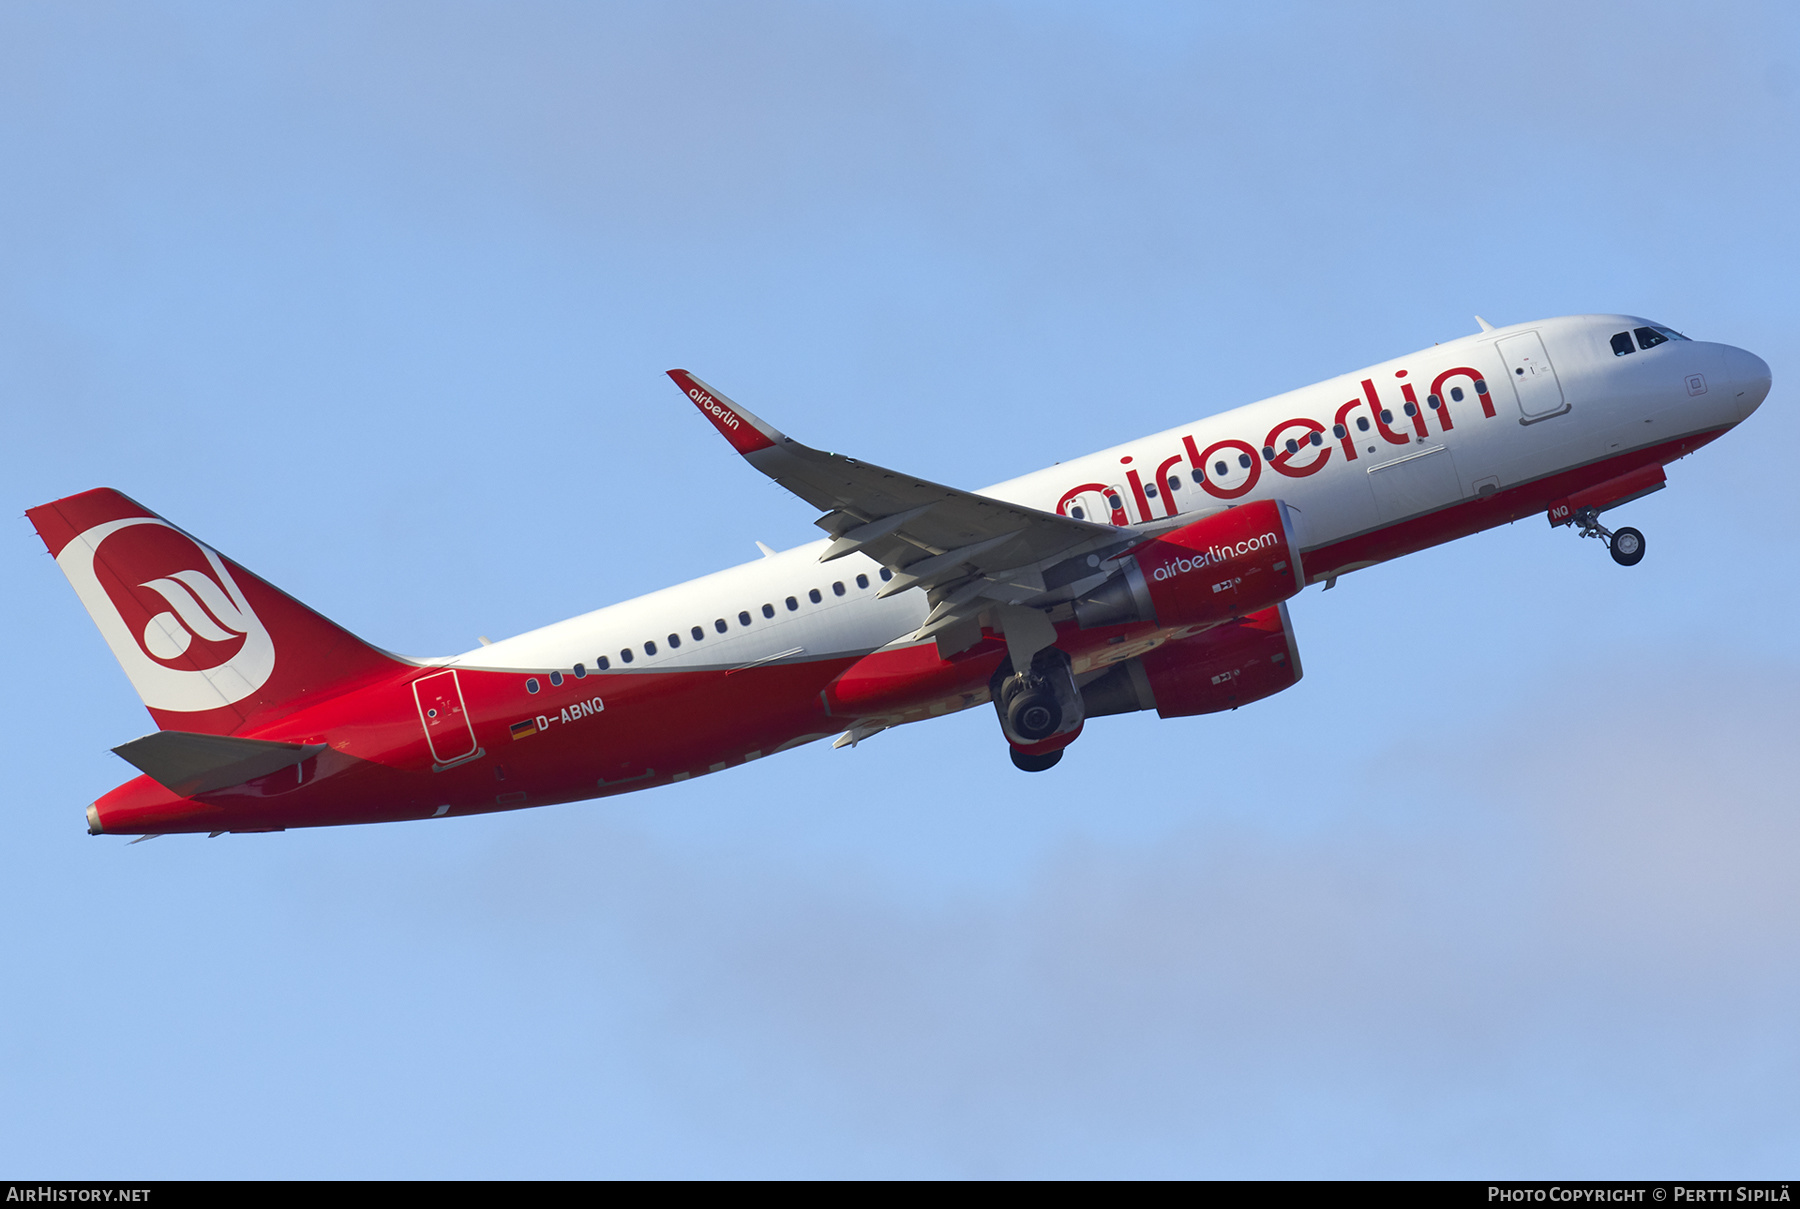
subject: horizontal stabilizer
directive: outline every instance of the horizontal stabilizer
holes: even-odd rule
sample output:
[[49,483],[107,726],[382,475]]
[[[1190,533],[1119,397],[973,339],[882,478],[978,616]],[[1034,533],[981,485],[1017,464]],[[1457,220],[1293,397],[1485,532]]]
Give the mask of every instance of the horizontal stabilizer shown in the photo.
[[300,763],[327,749],[325,744],[286,743],[172,730],[165,730],[139,738],[111,750],[171,791],[186,797],[237,785]]

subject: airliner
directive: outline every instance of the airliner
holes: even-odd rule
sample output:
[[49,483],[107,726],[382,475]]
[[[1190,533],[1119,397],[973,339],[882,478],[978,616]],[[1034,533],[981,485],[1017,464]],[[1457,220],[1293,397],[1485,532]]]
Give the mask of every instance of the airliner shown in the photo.
[[972,492],[799,443],[684,369],[667,376],[741,457],[819,513],[820,540],[621,603],[448,657],[406,658],[366,643],[118,491],[96,488],[27,511],[159,729],[112,749],[141,773],[86,807],[90,834],[253,833],[300,827],[451,817],[609,796],[704,776],[827,738],[850,748],[894,727],[988,704],[1013,765],[1027,773],[1051,770],[1091,720],[1148,711],[1171,720],[1235,709],[1294,686],[1303,672],[1286,601],[1307,586],[1537,513],[1629,568],[1646,555],[1641,531],[1602,524],[1603,514],[1665,486],[1665,468],[1734,428],[1761,404],[1772,385],[1769,365],[1752,353],[1628,315],[1590,315],[1495,327],[1477,317],[1477,333]]

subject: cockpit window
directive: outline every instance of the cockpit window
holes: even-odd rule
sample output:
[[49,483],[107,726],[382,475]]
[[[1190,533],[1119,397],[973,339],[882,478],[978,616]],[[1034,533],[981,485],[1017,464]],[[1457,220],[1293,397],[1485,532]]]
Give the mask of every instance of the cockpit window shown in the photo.
[[1632,341],[1632,337],[1629,331],[1617,333],[1611,337],[1611,347],[1616,356],[1622,356],[1630,354],[1636,351]]
[[1660,344],[1670,341],[1687,341],[1688,338],[1672,329],[1658,325],[1633,329],[1640,348],[1647,350]]

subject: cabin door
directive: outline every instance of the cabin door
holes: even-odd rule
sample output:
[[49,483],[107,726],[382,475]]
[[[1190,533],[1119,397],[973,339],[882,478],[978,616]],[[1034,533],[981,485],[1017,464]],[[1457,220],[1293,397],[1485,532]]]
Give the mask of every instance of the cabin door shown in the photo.
[[1524,423],[1529,424],[1565,413],[1569,406],[1539,334],[1533,331],[1508,337],[1497,342],[1496,348],[1505,364],[1508,378],[1512,381]]
[[442,767],[473,758],[480,753],[454,668],[419,678],[412,686],[420,718],[435,766]]

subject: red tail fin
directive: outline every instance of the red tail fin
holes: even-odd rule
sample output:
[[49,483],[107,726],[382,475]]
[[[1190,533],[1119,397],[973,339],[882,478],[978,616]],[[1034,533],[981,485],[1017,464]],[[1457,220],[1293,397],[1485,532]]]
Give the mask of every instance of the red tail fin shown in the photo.
[[372,677],[403,666],[113,489],[97,489],[27,510],[27,514],[93,619],[160,728],[230,735]]

